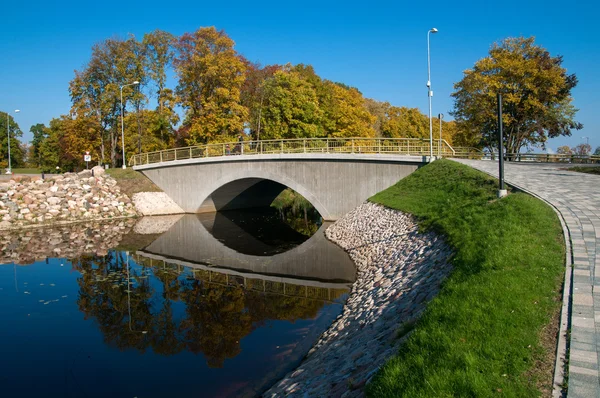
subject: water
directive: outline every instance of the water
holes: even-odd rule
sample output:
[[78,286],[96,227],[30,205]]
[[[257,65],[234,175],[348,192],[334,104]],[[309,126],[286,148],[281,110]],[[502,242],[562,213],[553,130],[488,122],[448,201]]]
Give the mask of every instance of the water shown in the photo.
[[[223,214],[142,220],[134,226],[135,221],[75,226],[15,233],[0,237],[0,337],[0,397],[154,397],[177,396],[199,397],[256,396],[296,366],[319,336],[340,313],[355,272],[353,265],[345,253],[323,237],[323,225],[311,238],[296,232],[280,222],[276,212],[228,212]],[[164,234],[153,233],[158,226],[170,227]]]

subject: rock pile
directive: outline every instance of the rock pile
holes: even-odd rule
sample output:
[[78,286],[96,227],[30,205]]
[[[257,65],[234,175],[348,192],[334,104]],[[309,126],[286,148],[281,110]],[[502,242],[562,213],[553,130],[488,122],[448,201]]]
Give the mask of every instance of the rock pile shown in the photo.
[[108,175],[98,175],[102,173],[97,171],[93,177],[91,172],[87,170],[79,173],[68,173],[44,179],[25,177],[12,179],[8,182],[0,182],[0,230],[19,228],[29,225],[38,224],[49,224],[59,222],[108,219],[119,217],[136,216],[137,212],[127,195],[121,193],[116,181]]
[[427,304],[438,292],[441,284],[452,268],[448,262],[452,252],[441,238],[432,233],[420,233],[416,221],[412,216],[371,203],[365,203],[328,228],[326,232],[327,237],[345,249],[357,265],[357,279],[341,314],[313,347],[301,365],[264,394],[265,397],[298,396],[356,397],[362,396],[364,387],[382,364],[398,350],[398,346],[406,339],[416,320],[424,310]]
[[94,254],[100,256],[106,255],[110,249],[117,246],[125,234],[129,233],[135,223],[135,219],[130,218],[116,221],[95,222],[48,228],[42,228],[14,231],[9,234],[1,234],[0,239],[0,264],[14,263],[21,265],[31,264],[36,261],[42,261],[46,259],[59,257],[72,259],[87,254]]

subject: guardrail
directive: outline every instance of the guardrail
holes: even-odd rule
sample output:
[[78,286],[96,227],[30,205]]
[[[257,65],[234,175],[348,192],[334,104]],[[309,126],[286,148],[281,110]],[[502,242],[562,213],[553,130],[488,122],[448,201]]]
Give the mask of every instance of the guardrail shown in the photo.
[[[267,140],[235,142],[202,145],[170,149],[133,155],[129,160],[129,165],[133,166],[166,162],[189,159],[241,155],[277,154],[318,153],[345,153],[368,154],[393,154],[423,156],[429,156],[429,139],[407,138],[305,138],[299,139]],[[434,140],[434,156],[455,156],[455,150],[443,139],[441,145],[439,140]]]
[[[429,156],[429,140],[416,138],[302,138],[300,139],[264,140],[256,141],[230,142],[194,146],[170,149],[133,155],[129,160],[129,165],[133,166],[189,159],[240,155],[279,154],[318,153],[389,154],[424,156]],[[508,161],[527,162],[586,163],[600,163],[600,156],[588,155],[574,155],[554,154],[514,153],[505,155]],[[434,156],[443,157],[478,159],[495,159],[498,155],[470,147],[452,147],[446,140],[434,140],[433,149]]]
[[[550,154],[542,153],[544,154],[526,153],[505,153],[505,160],[513,162],[525,162],[548,163],[563,163],[567,164],[571,163],[580,164],[600,164],[600,156],[594,155],[582,155],[560,154]],[[481,159],[493,159],[497,158],[497,154],[486,153]]]

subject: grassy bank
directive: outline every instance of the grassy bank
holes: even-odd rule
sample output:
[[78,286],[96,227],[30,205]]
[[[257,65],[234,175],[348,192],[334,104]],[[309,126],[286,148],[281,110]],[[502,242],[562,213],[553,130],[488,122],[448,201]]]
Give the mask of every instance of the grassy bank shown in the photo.
[[131,198],[135,193],[142,192],[161,192],[162,190],[158,187],[149,179],[141,173],[129,168],[125,169],[114,168],[106,170],[106,172],[117,181],[121,191],[128,195]]
[[456,253],[453,261],[454,271],[445,283],[438,297],[434,299],[397,355],[382,368],[367,389],[368,395],[376,397],[488,396],[492,395],[529,397],[550,394],[564,269],[564,240],[559,220],[551,208],[541,201],[522,193],[513,193],[501,200],[496,199],[496,182],[484,174],[451,161],[440,160],[420,169],[394,186],[374,196],[371,201],[412,214],[420,218],[422,227],[433,229],[444,235]]
[[600,166],[592,167],[581,167],[577,166],[575,167],[571,167],[566,170],[580,172],[584,173],[600,175]]

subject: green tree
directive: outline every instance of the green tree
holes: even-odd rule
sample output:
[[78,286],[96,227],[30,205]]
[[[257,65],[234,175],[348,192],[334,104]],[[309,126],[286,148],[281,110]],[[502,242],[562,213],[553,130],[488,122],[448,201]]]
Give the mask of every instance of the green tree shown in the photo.
[[24,160],[25,156],[22,145],[20,142],[19,138],[22,137],[22,132],[11,114],[6,112],[0,111],[0,168],[8,168],[8,138],[7,125],[10,130],[10,143],[11,165],[12,168],[20,167],[24,165]]
[[174,56],[174,51],[173,47],[175,39],[172,34],[160,30],[156,30],[148,34],[145,34],[142,42],[144,49],[147,74],[156,87],[157,112],[152,119],[150,124],[144,124],[144,128],[152,130],[152,135],[161,139],[166,146],[172,143],[173,128],[179,121],[179,117],[174,109],[176,103],[173,91],[166,87],[167,79],[167,70],[172,64]]
[[264,127],[260,138],[269,139],[322,137],[325,133],[321,124],[324,112],[320,109],[316,92],[313,86],[298,73],[288,66],[274,74],[272,79],[265,82],[265,97],[262,114],[262,123]]
[[228,37],[224,31],[218,31],[213,27],[199,29],[193,33],[187,33],[180,37],[176,45],[177,54],[173,62],[179,81],[176,92],[186,112],[185,118],[183,123],[189,128],[187,140],[189,144],[205,143],[221,135],[229,135],[236,134],[242,131],[244,122],[247,118],[247,110],[240,102],[241,87],[245,79],[245,66],[240,57],[234,49],[234,42]]
[[31,126],[30,131],[33,136],[31,143],[31,156],[30,163],[38,167],[41,165],[40,145],[48,135],[47,128],[43,123],[39,123]]
[[562,56],[552,57],[548,51],[534,43],[534,38],[519,37],[506,39],[493,45],[488,56],[476,62],[473,68],[465,71],[463,79],[454,85],[455,91],[452,95],[455,100],[453,115],[464,130],[474,136],[469,140],[477,142],[479,147],[492,147],[497,129],[496,112],[496,94],[503,93],[503,118],[505,146],[508,153],[517,153],[525,146],[544,145],[548,138],[571,135],[571,129],[582,129],[582,125],[574,120],[576,110],[572,104],[571,90],[577,85],[577,79],[574,74],[568,75],[566,69],[562,67]]
[[600,156],[600,146],[598,146],[595,150],[593,155],[598,156]]
[[262,112],[265,99],[265,87],[267,79],[271,79],[276,71],[281,70],[282,67],[278,65],[269,65],[262,67],[257,63],[252,63],[243,58],[242,59],[246,66],[246,77],[241,89],[240,101],[242,105],[248,109],[248,117],[246,124],[250,131],[250,135],[256,139],[260,139],[261,128],[264,124]]

